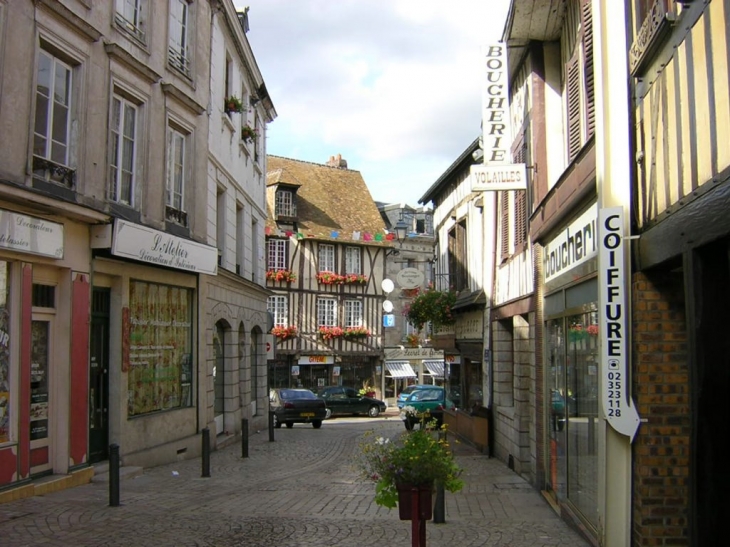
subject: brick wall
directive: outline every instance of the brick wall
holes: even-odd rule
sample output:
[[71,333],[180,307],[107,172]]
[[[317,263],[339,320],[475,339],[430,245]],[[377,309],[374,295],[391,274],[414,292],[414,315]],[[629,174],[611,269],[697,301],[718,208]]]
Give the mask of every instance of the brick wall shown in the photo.
[[636,273],[633,277],[633,391],[639,415],[643,420],[633,445],[633,545],[638,546],[680,546],[689,544],[688,529],[689,501],[690,395],[683,273],[665,271]]

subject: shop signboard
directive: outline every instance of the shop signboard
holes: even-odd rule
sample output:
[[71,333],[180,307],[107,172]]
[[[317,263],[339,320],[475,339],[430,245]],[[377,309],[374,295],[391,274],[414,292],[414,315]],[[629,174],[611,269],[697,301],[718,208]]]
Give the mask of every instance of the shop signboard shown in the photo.
[[58,223],[5,210],[0,209],[0,248],[29,253],[53,258],[62,259],[64,255],[64,226]]

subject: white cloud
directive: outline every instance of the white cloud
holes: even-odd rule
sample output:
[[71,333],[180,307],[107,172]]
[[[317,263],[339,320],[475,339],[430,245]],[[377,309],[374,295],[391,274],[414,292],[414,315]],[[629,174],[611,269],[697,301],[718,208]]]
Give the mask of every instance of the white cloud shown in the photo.
[[250,30],[248,36],[279,117],[268,127],[268,153],[321,163],[340,152],[351,168],[361,172],[375,200],[414,204],[476,137],[480,129],[481,85],[480,45],[500,40],[509,0],[457,0],[447,3],[431,0],[235,0],[239,8],[249,5]]

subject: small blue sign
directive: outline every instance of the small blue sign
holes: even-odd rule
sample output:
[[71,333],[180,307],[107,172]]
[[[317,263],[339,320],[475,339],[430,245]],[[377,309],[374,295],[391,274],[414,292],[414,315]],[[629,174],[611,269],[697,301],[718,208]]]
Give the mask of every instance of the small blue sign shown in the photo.
[[384,314],[383,317],[383,327],[394,327],[395,325],[395,315],[393,314]]

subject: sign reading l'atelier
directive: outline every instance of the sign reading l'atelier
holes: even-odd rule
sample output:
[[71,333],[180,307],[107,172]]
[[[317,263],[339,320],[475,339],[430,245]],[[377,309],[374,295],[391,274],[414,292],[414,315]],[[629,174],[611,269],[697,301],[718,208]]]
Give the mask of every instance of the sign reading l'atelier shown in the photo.
[[64,225],[57,223],[5,210],[0,209],[0,248],[15,250],[59,259],[63,259],[64,249]]
[[144,226],[128,222],[120,219],[115,219],[111,250],[113,255],[133,259],[152,264],[194,272],[215,275],[217,271],[217,260],[218,254],[216,248],[179,237]]

